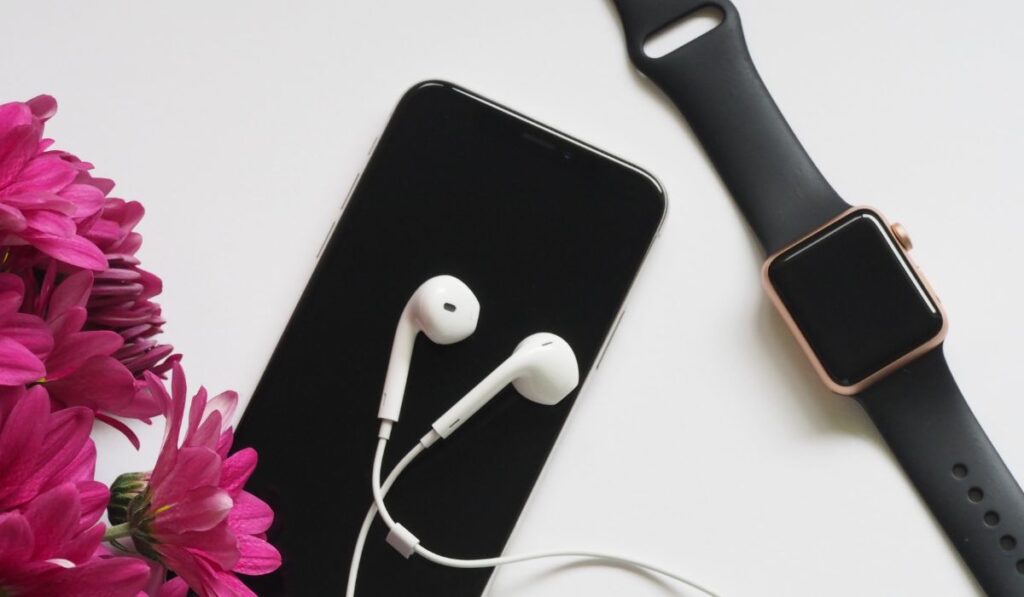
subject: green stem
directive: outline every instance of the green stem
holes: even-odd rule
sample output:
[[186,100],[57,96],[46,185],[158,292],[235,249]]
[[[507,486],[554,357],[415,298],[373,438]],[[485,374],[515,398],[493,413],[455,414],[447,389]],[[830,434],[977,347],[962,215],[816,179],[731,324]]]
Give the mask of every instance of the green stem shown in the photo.
[[131,528],[129,523],[125,522],[117,525],[114,525],[106,529],[104,536],[104,541],[113,541],[122,538],[127,537],[131,535]]

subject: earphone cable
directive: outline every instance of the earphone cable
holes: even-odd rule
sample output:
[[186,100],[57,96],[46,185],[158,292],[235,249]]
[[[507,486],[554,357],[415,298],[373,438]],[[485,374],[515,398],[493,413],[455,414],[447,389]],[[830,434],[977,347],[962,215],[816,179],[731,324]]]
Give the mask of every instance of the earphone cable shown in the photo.
[[[715,593],[695,582],[660,567],[612,554],[584,551],[560,551],[490,558],[474,559],[451,558],[437,554],[419,544],[419,540],[400,524],[395,521],[388,511],[384,499],[384,494],[398,477],[394,470],[389,474],[387,488],[381,486],[381,472],[384,454],[388,441],[387,437],[380,437],[375,454],[372,475],[372,487],[375,505],[382,519],[390,530],[389,543],[393,538],[411,553],[415,553],[428,560],[442,566],[465,569],[488,568],[529,561],[553,558],[579,558],[605,561],[637,568],[670,578],[701,592],[710,597],[719,597]],[[422,441],[419,446],[424,447]]]
[[[378,511],[375,503],[369,509],[365,517],[359,532],[354,549],[349,572],[346,589],[346,597],[355,597],[356,584],[362,555],[370,529]],[[389,474],[381,488],[382,493],[386,494],[399,476],[428,446],[421,442],[415,445],[399,462]]]

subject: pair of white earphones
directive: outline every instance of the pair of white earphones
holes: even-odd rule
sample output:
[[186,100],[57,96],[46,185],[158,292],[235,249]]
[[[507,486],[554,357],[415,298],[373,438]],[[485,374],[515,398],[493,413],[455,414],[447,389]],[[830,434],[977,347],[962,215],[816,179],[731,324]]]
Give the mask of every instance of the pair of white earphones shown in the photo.
[[386,507],[384,496],[400,475],[416,457],[440,439],[446,439],[510,383],[525,398],[543,405],[557,404],[576,388],[579,382],[579,371],[575,355],[569,344],[559,336],[549,333],[536,333],[523,340],[509,357],[434,422],[431,429],[399,462],[382,484],[381,471],[385,449],[393,427],[399,418],[416,336],[422,332],[433,342],[444,345],[456,343],[469,337],[476,329],[480,308],[479,302],[468,286],[455,277],[444,275],[428,279],[416,290],[403,309],[394,338],[378,416],[381,421],[372,474],[373,505],[369,508],[358,536],[350,567],[346,596],[354,597],[359,565],[369,530],[378,511],[389,530],[387,542],[406,558],[417,555],[442,566],[457,568],[487,568],[525,561],[558,557],[570,557],[597,560],[646,570],[679,581],[712,597],[717,597],[711,591],[681,576],[652,565],[618,556],[586,551],[566,551],[477,559],[461,559],[442,556],[425,548],[414,534],[393,519]]

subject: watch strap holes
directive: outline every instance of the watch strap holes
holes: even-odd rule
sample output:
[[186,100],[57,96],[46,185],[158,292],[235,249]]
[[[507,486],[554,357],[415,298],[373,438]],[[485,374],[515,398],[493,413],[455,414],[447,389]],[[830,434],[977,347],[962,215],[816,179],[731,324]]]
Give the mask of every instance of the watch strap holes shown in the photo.
[[715,29],[724,21],[725,15],[721,8],[712,5],[708,5],[687,14],[673,21],[651,35],[644,42],[643,51],[646,56],[653,59],[661,58],[679,49]]

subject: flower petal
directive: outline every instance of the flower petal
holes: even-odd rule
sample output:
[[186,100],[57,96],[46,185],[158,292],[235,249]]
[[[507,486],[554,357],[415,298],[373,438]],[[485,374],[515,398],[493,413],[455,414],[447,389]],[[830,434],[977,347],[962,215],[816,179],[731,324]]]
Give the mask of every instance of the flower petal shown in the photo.
[[105,271],[96,273],[94,278],[98,281],[102,280],[120,283],[123,282],[133,282],[138,280],[143,276],[140,272],[133,269],[112,268]]
[[77,370],[88,360],[98,356],[109,356],[122,346],[123,340],[116,332],[105,330],[96,331],[74,332],[58,338],[53,350],[46,362],[47,378],[51,380],[61,379]]
[[[231,532],[225,521],[206,531],[187,532],[174,535],[163,535],[159,536],[160,546],[158,550],[165,554],[168,547],[176,547],[186,550],[193,560],[201,561],[205,559],[217,565],[223,570],[230,570],[235,566],[239,558],[238,543],[236,536]],[[183,572],[168,559],[165,563],[176,573]]]
[[161,558],[168,568],[184,581],[191,588],[200,595],[211,597],[223,595],[232,595],[218,578],[218,567],[201,553],[196,553],[196,550],[169,544],[160,545]]
[[216,449],[217,453],[224,459],[228,458],[228,453],[229,453],[233,443],[233,430],[228,427],[221,435],[218,441]]
[[178,453],[174,466],[160,482],[156,481],[155,476],[151,478],[151,486],[154,487],[153,503],[159,507],[168,504],[173,504],[184,498],[187,492],[205,486],[216,486],[221,474],[221,461],[219,456],[212,450],[205,448],[182,448]]
[[82,329],[88,317],[88,311],[82,307],[72,307],[55,317],[48,318],[47,323],[54,338],[59,338],[65,337]]
[[68,238],[27,230],[21,234],[23,238],[42,252],[62,262],[90,270],[101,271],[107,268],[108,263],[105,257],[94,244],[83,237],[75,236]]
[[51,487],[59,482],[72,482],[81,483],[92,480],[95,476],[96,456],[96,451],[95,444],[91,440],[86,442],[74,459],[70,462],[61,470],[54,475],[49,484],[43,486],[42,490],[50,489]]
[[75,213],[77,207],[68,200],[61,197],[55,193],[39,191],[28,192],[3,196],[3,203],[23,211],[30,210],[46,210],[63,214],[69,216]]
[[268,542],[257,537],[242,534],[238,539],[239,550],[241,555],[237,563],[231,570],[237,573],[248,575],[260,575],[267,574],[276,570],[281,566],[282,561],[280,552]]
[[187,597],[189,590],[189,588],[186,582],[181,577],[177,577],[161,585],[156,597]]
[[19,172],[15,181],[4,189],[4,194],[16,194],[33,191],[38,191],[56,193],[71,183],[77,175],[76,169],[58,156],[44,154],[31,159]]
[[100,413],[96,413],[96,420],[108,425],[123,435],[138,452],[141,446],[140,440],[135,432],[122,421],[116,418]]
[[19,563],[28,561],[34,549],[34,540],[32,531],[28,522],[20,512],[7,512],[0,515],[0,561],[6,566],[12,566],[16,568]]
[[25,125],[34,123],[36,119],[27,103],[23,102],[8,102],[10,103],[0,104],[0,132],[18,126]]
[[152,373],[146,371],[145,376],[149,388],[152,393],[164,407],[164,412],[166,420],[163,444],[152,474],[152,485],[159,486],[163,483],[164,478],[171,470],[177,457],[179,437],[184,414],[185,402],[185,384],[184,373],[179,364],[175,363],[172,372],[172,388],[174,396],[168,394],[162,381]]
[[21,486],[30,480],[35,472],[36,459],[35,455],[42,443],[45,430],[39,423],[49,412],[50,405],[44,392],[28,392],[20,398],[5,419],[3,428],[0,432],[0,511],[8,510],[21,504],[19,497]]
[[229,594],[235,597],[259,597],[250,589],[238,578],[232,574],[228,573],[220,573],[220,580],[225,590],[225,594]]
[[141,354],[123,361],[126,367],[135,372],[141,373],[143,371],[150,370],[161,361],[169,356],[173,353],[173,346],[164,344],[153,347]]
[[230,425],[239,400],[238,392],[233,391],[226,391],[219,394],[208,401],[205,409],[204,416],[209,416],[209,414],[215,411],[221,413],[221,421],[224,426]]
[[105,525],[95,522],[91,525],[76,530],[76,535],[61,545],[59,552],[59,557],[75,564],[84,564],[94,555],[102,542],[105,531]]
[[76,484],[76,489],[79,493],[81,505],[81,510],[80,529],[88,528],[98,521],[103,514],[110,499],[110,492],[106,485],[98,481],[83,481]]
[[204,486],[190,491],[176,503],[163,506],[157,515],[155,523],[162,533],[171,532],[179,533],[191,531],[206,531],[223,522],[232,509],[233,501],[227,492],[215,486]]
[[123,409],[128,408],[134,396],[134,379],[124,366],[115,359],[105,356],[96,356],[87,361],[70,375],[56,381],[48,382],[46,386],[52,398],[66,405],[79,405],[118,416]]
[[62,314],[67,310],[73,307],[85,307],[94,283],[94,276],[92,272],[86,271],[80,271],[69,276],[54,290],[49,303],[48,320]]
[[76,207],[73,217],[78,221],[98,212],[102,208],[104,201],[104,195],[102,191],[93,185],[87,184],[74,183],[70,184],[59,192],[59,196],[64,199],[72,202]]
[[246,491],[242,491],[234,500],[234,505],[228,518],[229,527],[238,535],[256,535],[266,532],[272,524],[274,517],[273,510],[263,501],[254,495]]
[[7,386],[21,385],[35,381],[45,376],[45,369],[43,364],[37,356],[19,342],[7,337],[0,337],[0,385]]
[[[31,115],[26,108],[14,107],[12,111],[9,104],[0,109],[0,189],[4,189],[3,194],[14,193],[8,189],[10,184],[21,177],[25,167],[37,152],[42,130],[42,126],[37,122],[33,123]],[[8,128],[7,123],[13,124]]]
[[0,230],[11,232],[18,232],[24,230],[27,226],[26,218],[20,210],[13,206],[2,203],[0,203]]
[[51,211],[41,210],[26,212],[25,217],[26,227],[42,233],[57,236],[63,238],[68,238],[72,236],[76,233],[76,227],[74,222],[68,216]]
[[45,430],[42,443],[33,455],[35,470],[31,478],[22,483],[18,493],[21,499],[29,499],[38,492],[52,489],[54,484],[72,480],[65,478],[61,478],[57,475],[76,459],[84,450],[87,454],[93,454],[93,460],[90,464],[94,465],[94,452],[87,449],[87,444],[91,444],[90,435],[93,419],[91,412],[87,408],[75,407],[50,414],[46,419],[34,422]]
[[161,404],[146,385],[136,380],[135,385],[135,392],[131,403],[119,410],[119,416],[131,419],[141,420],[149,425],[150,418],[159,415],[163,413],[163,408]]
[[81,512],[80,502],[77,490],[73,484],[67,483],[50,490],[36,497],[29,505],[24,514],[34,533],[35,545],[32,558],[38,560],[61,557],[60,547],[72,537],[78,528]]
[[189,408],[188,421],[185,433],[185,440],[187,444],[189,438],[196,432],[203,417],[204,412],[207,400],[207,392],[205,387],[201,387],[192,399]]
[[53,348],[54,342],[50,329],[42,319],[34,315],[23,313],[14,313],[4,325],[0,326],[0,336],[5,336],[19,343],[41,359],[45,359]]
[[185,445],[197,447],[206,447],[216,451],[217,444],[221,434],[221,418],[220,413],[215,411],[206,419],[205,419],[196,432],[186,437],[185,441]]
[[132,557],[121,556],[93,560],[84,565],[67,569],[61,568],[55,569],[39,580],[36,586],[18,594],[25,597],[51,597],[55,595],[73,595],[77,597],[137,597],[145,586],[149,578],[149,566],[142,560]]
[[7,319],[10,315],[18,311],[22,304],[24,298],[25,290],[24,282],[18,275],[7,273],[0,273],[0,321]]
[[223,461],[221,475],[220,486],[228,491],[233,496],[237,495],[242,489],[255,468],[258,460],[256,451],[251,448],[244,448]]
[[42,94],[29,100],[25,103],[35,117],[44,122],[53,116],[57,110],[57,102],[51,95]]

